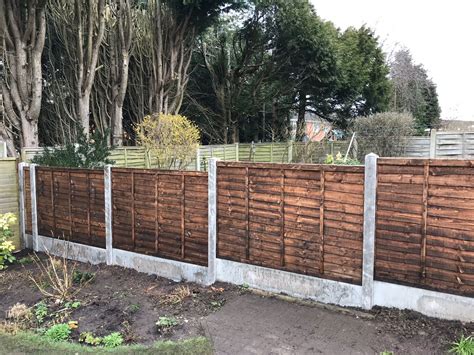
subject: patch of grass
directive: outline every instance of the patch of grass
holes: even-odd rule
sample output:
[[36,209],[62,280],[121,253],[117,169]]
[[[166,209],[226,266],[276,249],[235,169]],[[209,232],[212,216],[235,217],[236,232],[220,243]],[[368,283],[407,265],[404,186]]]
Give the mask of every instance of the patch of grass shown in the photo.
[[460,339],[457,341],[452,343],[452,346],[449,352],[458,355],[474,355],[474,337],[470,336],[465,337],[463,334]]
[[110,349],[98,347],[90,347],[67,342],[54,342],[44,337],[32,333],[24,332],[13,335],[0,332],[0,343],[2,346],[1,353],[27,353],[42,354],[63,353],[82,353],[105,354],[113,352],[115,354],[132,354],[136,353],[145,354],[167,354],[189,355],[194,354],[201,355],[211,355],[213,352],[211,344],[208,339],[201,337],[191,339],[177,342],[170,341],[158,342],[151,346],[136,345],[128,346],[120,346],[116,348]]

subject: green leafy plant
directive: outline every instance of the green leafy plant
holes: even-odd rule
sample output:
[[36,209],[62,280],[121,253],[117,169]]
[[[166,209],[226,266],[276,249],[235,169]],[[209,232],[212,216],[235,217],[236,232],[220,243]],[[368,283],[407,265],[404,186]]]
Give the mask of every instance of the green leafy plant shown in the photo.
[[81,306],[81,302],[79,301],[74,301],[70,302],[66,302],[64,305],[65,308],[70,309],[76,309],[80,307]]
[[48,314],[48,307],[45,302],[40,302],[35,305],[34,313],[37,321],[39,324],[43,323]]
[[79,270],[74,270],[73,275],[73,282],[76,284],[84,284],[90,281],[95,277],[94,273],[90,272],[83,272]]
[[469,336],[465,337],[463,334],[460,339],[457,341],[452,343],[452,348],[448,351],[457,355],[474,355],[474,338],[473,336]]
[[128,308],[128,312],[132,314],[138,312],[140,309],[140,305],[138,304],[131,304]]
[[162,316],[164,317],[159,317],[159,319],[156,323],[156,325],[159,331],[162,332],[168,330],[173,327],[177,326],[179,323],[177,319],[173,317],[172,317]]
[[89,345],[94,346],[100,345],[103,341],[103,338],[94,336],[94,334],[90,332],[84,332],[80,334],[79,338],[79,342],[84,343]]
[[110,134],[109,130],[102,134],[97,129],[88,139],[82,131],[79,131],[76,143],[70,142],[62,147],[49,148],[45,147],[42,153],[37,155],[32,159],[32,163],[46,166],[65,167],[92,168],[100,168],[107,164],[112,164],[115,162],[108,159],[113,148],[108,143],[108,138]]
[[68,339],[71,333],[70,325],[66,324],[56,324],[52,326],[44,333],[44,336],[52,341],[56,342],[60,341],[64,341]]
[[4,214],[0,214],[0,270],[3,270],[7,268],[7,264],[11,264],[16,260],[12,253],[16,249],[10,239],[13,237],[13,232],[11,228],[16,222],[16,216],[12,213],[6,213]]
[[114,332],[110,334],[104,337],[103,336],[102,343],[106,348],[112,348],[117,347],[123,344],[123,339],[122,335],[118,332]]
[[383,351],[379,354],[382,355],[393,355],[395,354],[391,351],[390,351],[384,350],[386,351]]
[[219,300],[215,301],[211,301],[210,303],[212,307],[212,308],[217,309],[221,308],[223,306],[224,302],[225,301]]

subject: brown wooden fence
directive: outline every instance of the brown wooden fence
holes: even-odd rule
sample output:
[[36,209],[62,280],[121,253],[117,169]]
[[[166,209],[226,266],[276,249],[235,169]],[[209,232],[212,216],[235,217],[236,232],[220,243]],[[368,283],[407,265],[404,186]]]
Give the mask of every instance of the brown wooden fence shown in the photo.
[[470,296],[474,296],[474,161],[387,159],[379,159],[378,170],[376,244],[376,256],[375,275],[378,280],[400,283]]
[[113,224],[113,246],[120,249],[169,258],[207,266],[208,228],[208,184],[207,173],[194,172],[127,169],[113,168],[112,173]]
[[218,199],[218,239],[217,249],[218,257],[237,261],[358,284],[361,283],[363,211],[363,191],[364,171],[362,167],[280,164],[251,164],[228,162],[219,162],[218,167],[217,185]]
[[104,175],[103,170],[69,169],[37,167],[36,172],[37,205],[38,217],[38,231],[40,235],[48,236],[90,245],[105,248],[104,184]]

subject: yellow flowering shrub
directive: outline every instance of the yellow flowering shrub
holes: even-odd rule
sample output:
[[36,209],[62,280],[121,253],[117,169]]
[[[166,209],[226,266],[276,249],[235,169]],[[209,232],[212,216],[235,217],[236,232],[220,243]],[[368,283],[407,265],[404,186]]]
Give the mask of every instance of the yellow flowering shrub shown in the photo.
[[16,223],[17,220],[15,215],[12,213],[7,213],[3,214],[0,214],[0,270],[4,270],[7,266],[8,263],[12,263],[16,258],[11,254],[16,248],[10,240],[13,236],[13,231],[11,230],[11,226]]
[[200,140],[200,132],[197,126],[185,117],[180,115],[169,115],[160,113],[146,116],[141,123],[136,126],[136,133],[137,143],[145,148],[156,160],[156,167],[162,169],[183,169],[189,164],[196,155]]

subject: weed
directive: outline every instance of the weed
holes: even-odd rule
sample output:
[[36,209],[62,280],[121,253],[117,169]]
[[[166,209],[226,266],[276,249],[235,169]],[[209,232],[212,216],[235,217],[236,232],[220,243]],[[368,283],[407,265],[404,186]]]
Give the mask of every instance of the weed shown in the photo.
[[187,298],[191,296],[192,294],[188,286],[179,286],[176,288],[170,293],[162,297],[160,304],[169,305],[176,305],[181,303]]
[[66,302],[64,306],[67,309],[76,309],[80,307],[81,306],[81,302],[79,301],[74,301],[72,302]]
[[92,334],[94,333],[88,332],[84,332],[80,334],[79,338],[79,342],[87,344],[92,346],[96,346],[101,344],[103,340],[101,337],[97,337]]
[[132,327],[130,323],[126,320],[121,324],[122,326],[122,330],[121,332],[125,343],[132,343],[136,342],[138,338],[134,332]]
[[389,351],[385,350],[381,352],[380,355],[393,355],[395,354],[391,351]]
[[[37,264],[39,271],[39,276],[30,275],[30,278],[38,289],[44,296],[56,299],[61,302],[72,298],[80,289],[73,290],[73,278],[75,263],[71,268],[66,257],[60,258],[55,257],[47,253],[48,258],[44,261],[42,260],[35,254],[33,258],[34,262]],[[48,283],[49,287],[44,287],[44,280]]]
[[220,308],[224,305],[225,301],[223,300],[218,300],[216,301],[211,301],[210,303],[212,308],[216,310]]
[[77,284],[81,285],[89,282],[92,281],[95,276],[95,274],[91,272],[85,272],[78,270],[74,270],[73,275],[73,281],[76,285]]
[[131,314],[133,314],[139,311],[141,307],[140,306],[139,304],[130,304],[132,305],[128,306],[127,311]]
[[67,324],[56,324],[49,328],[44,334],[45,337],[54,342],[63,341],[67,340],[69,337],[71,333],[71,329],[69,325]]
[[169,317],[163,316],[164,317],[159,317],[159,319],[156,323],[156,325],[158,329],[159,332],[164,332],[168,330],[173,327],[177,326],[179,323],[177,319],[173,317]]
[[45,302],[40,302],[35,305],[35,309],[34,311],[36,319],[39,324],[43,323],[48,314],[48,307]]
[[26,265],[31,264],[34,262],[32,258],[33,257],[27,256],[25,257],[24,257],[18,260],[17,262],[22,265]]
[[474,355],[474,337],[470,336],[465,337],[463,334],[460,339],[457,341],[452,343],[452,348],[448,351],[457,355]]
[[249,292],[250,288],[250,286],[246,283],[243,284],[238,286],[240,293],[244,294],[245,293]]
[[106,348],[114,348],[119,346],[123,344],[123,339],[122,335],[118,332],[114,332],[110,334],[104,337],[103,336],[102,343]]

